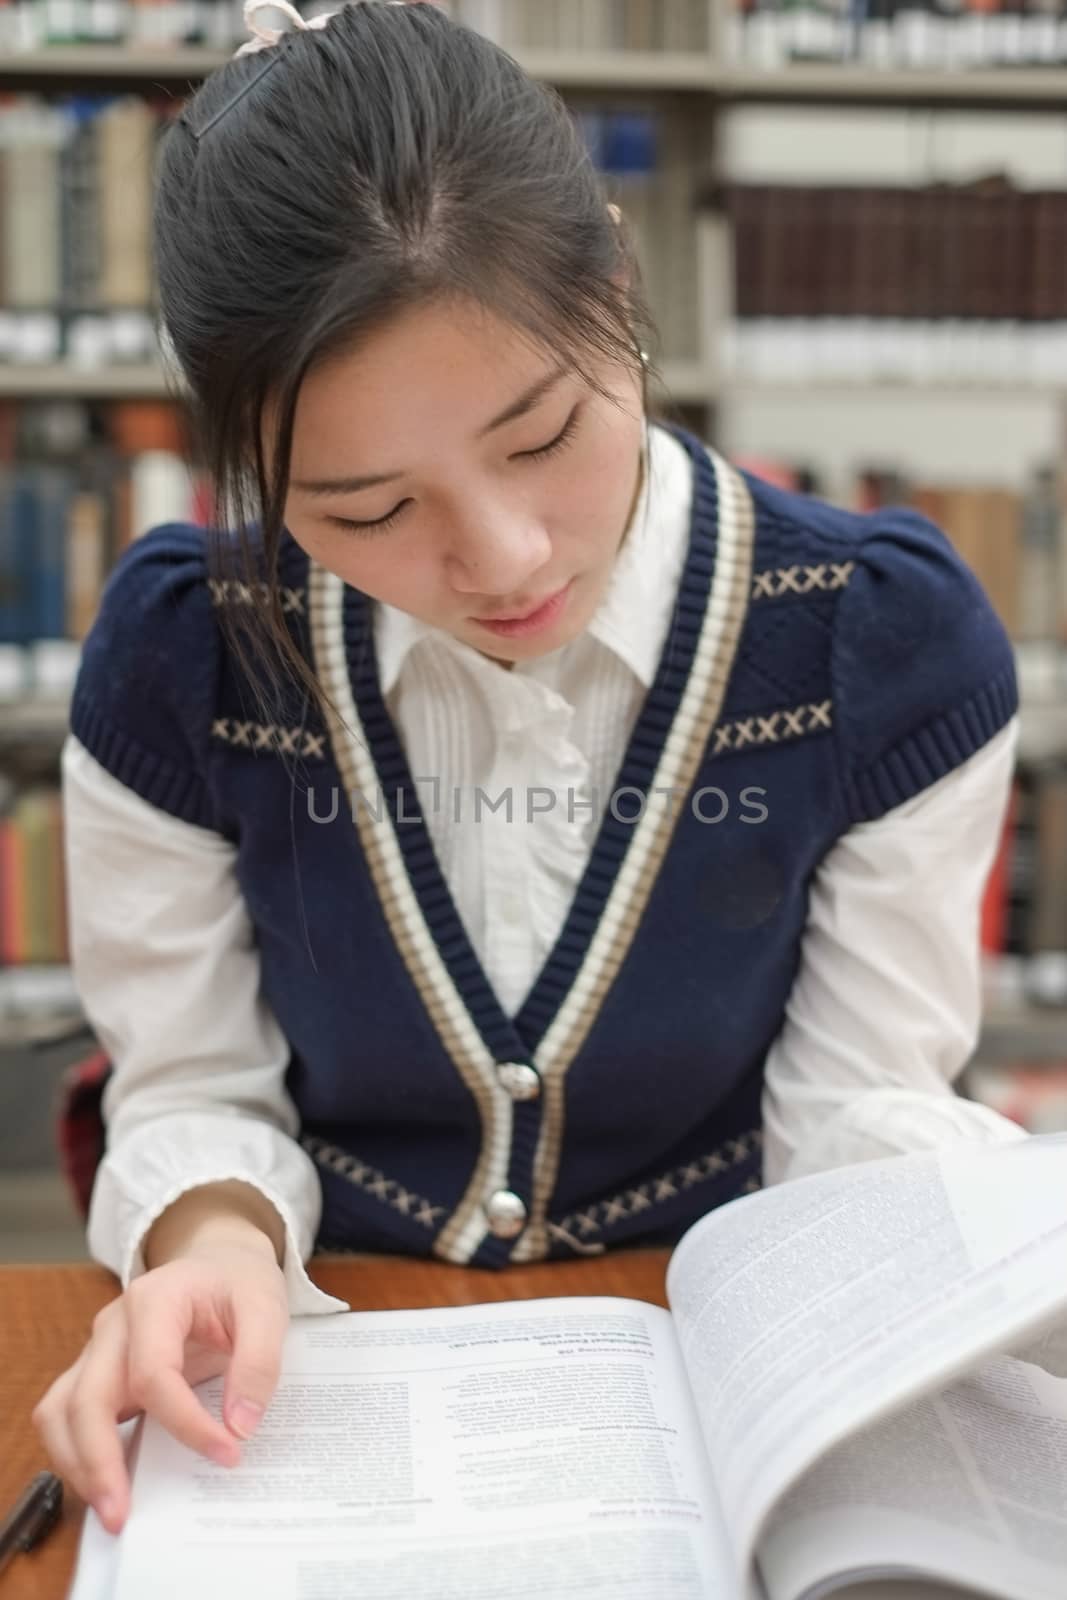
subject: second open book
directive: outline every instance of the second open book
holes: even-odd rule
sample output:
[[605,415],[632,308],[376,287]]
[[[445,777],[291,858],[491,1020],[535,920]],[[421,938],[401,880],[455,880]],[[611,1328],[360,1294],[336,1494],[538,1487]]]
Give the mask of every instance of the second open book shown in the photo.
[[[597,1296],[294,1319],[287,1336],[283,1375],[265,1420],[236,1470],[213,1466],[148,1421],[136,1443],[131,1517],[117,1542],[87,1528],[75,1593],[124,1600],[224,1600],[535,1600],[814,1600],[821,1595],[987,1595],[1009,1600],[1063,1600],[1067,1552],[1067,1134],[993,1147],[967,1145],[839,1169],[738,1199],[700,1219],[676,1247],[668,1268],[669,1312],[641,1301]],[[222,1379],[201,1386],[204,1401],[218,1413]]]

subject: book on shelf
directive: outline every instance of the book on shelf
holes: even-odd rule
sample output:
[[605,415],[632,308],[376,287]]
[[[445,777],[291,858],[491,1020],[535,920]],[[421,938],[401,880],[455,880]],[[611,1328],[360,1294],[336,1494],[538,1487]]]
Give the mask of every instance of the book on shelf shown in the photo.
[[8,811],[0,817],[0,967],[66,964],[69,959],[61,794],[54,785],[35,784],[20,792]]
[[1039,1010],[1046,1007],[1064,1011],[1062,1054],[1067,1061],[1067,754],[1056,765],[1019,763],[1014,774],[1002,825],[1000,846],[984,890],[979,943],[986,958],[995,962],[1008,958],[1015,976],[1018,1003]]
[[847,65],[869,70],[907,70],[952,72],[984,68],[1049,68],[1067,64],[1067,10],[1061,0],[890,0],[794,0],[784,5],[775,0],[736,0],[727,15],[726,48],[731,62],[773,72],[794,64]]
[[[453,19],[488,36],[506,48],[553,51],[708,51],[710,0],[552,0],[435,0]],[[0,0],[0,52],[43,49],[50,44],[95,43],[127,43],[134,47],[198,46],[229,50],[248,37],[239,0],[75,0]],[[299,5],[307,17],[335,7],[337,0]]]
[[[43,641],[81,641],[94,620],[110,569],[123,548],[150,526],[173,520],[204,522],[203,474],[190,465],[177,409],[165,402],[123,402],[103,407],[107,436],[90,432],[86,407],[61,407],[61,415],[74,421],[62,456],[50,457],[43,442],[20,437],[18,425],[11,431],[9,460],[0,460],[0,702],[36,692],[43,695],[69,693],[70,683],[55,683],[63,652],[30,650]],[[47,670],[47,682],[33,682],[31,668]]]
[[[959,1593],[1009,1600],[1060,1600],[1066,1543],[1061,1470],[1067,1443],[1067,1187],[1062,1183],[1067,1134],[995,1146],[970,1143],[834,1169],[747,1195],[709,1212],[685,1233],[667,1263],[667,1309],[635,1299],[600,1295],[293,1318],[286,1335],[280,1381],[262,1423],[233,1469],[202,1459],[150,1418],[130,1427],[131,1514],[117,1539],[87,1517],[72,1600],[223,1597],[239,1586],[266,1600],[363,1595],[478,1600],[570,1593],[622,1600],[809,1600],[833,1592],[871,1596],[863,1580],[904,1579],[909,1600]],[[196,1386],[204,1406],[219,1415],[222,1378]]]
[[65,361],[88,370],[109,363],[142,363],[159,358],[152,313],[154,293],[150,268],[152,170],[158,138],[175,111],[177,103],[130,95],[67,97],[54,102],[32,95],[10,96],[0,108],[0,362],[38,364]]
[[708,202],[724,205],[734,238],[734,324],[725,340],[724,359],[732,377],[791,381],[892,379],[911,382],[972,381],[1054,386],[1062,384],[1067,332],[1067,190],[1021,189],[995,176],[965,184],[883,185],[732,183],[716,187]]
[[703,348],[697,313],[697,277],[692,186],[693,163],[688,123],[675,113],[661,110],[606,108],[575,99],[571,110],[593,162],[604,176],[612,200],[621,208],[624,225],[633,243],[648,301],[655,317],[662,354],[668,359],[690,360]]

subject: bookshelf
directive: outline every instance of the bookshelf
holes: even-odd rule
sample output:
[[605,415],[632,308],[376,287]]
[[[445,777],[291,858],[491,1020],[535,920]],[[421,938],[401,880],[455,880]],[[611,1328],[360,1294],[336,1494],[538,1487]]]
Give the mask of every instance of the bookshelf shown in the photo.
[[[707,110],[738,104],[855,105],[1063,111],[1067,98],[1067,68],[973,69],[945,77],[931,70],[874,69],[844,65],[799,63],[776,71],[723,65],[704,52],[606,51],[540,51],[518,48],[513,52],[527,70],[562,90],[679,92],[708,102]],[[182,93],[225,62],[232,52],[201,47],[143,48],[84,44],[25,51],[0,61],[0,92],[80,92],[90,83],[94,90],[159,89]]]
[[[704,48],[653,50],[508,46],[531,73],[590,106],[619,105],[664,113],[676,120],[675,152],[684,151],[693,201],[721,176],[724,120],[739,109],[764,107],[795,111],[832,106],[878,112],[904,108],[930,113],[970,111],[990,116],[1027,111],[1062,116],[1067,105],[1067,66],[972,66],[948,74],[927,68],[815,62],[760,68],[738,61],[729,41],[734,15],[729,0],[667,0],[672,12],[688,8],[693,29],[707,40]],[[958,383],[939,379],[919,384],[879,377],[856,380],[805,378],[801,383],[735,378],[724,369],[721,333],[732,316],[732,240],[722,213],[710,206],[696,209],[693,220],[693,350],[662,355],[663,399],[697,414],[708,437],[719,437],[729,449],[731,411],[776,393],[787,403],[833,402],[858,412],[876,396],[907,408],[919,392],[951,407],[961,400],[994,416],[998,407],[1022,407],[1038,393],[1067,412],[1067,366],[1057,380]],[[232,47],[56,43],[45,48],[0,51],[0,94],[134,94],[178,101],[230,56]],[[161,366],[146,361],[108,362],[96,367],[0,360],[0,401],[163,401],[173,392]],[[61,696],[0,702],[0,764],[22,758],[39,764],[45,751],[58,749],[66,724],[66,702]],[[982,1054],[998,1060],[1060,1047],[1067,1038],[1067,1015],[1021,1007],[991,1018],[983,1035]],[[1043,764],[1067,758],[1067,693],[1061,699],[1032,697],[1024,704],[1020,750],[1023,762]],[[585,7],[601,16],[609,9],[595,0],[546,0],[537,9],[560,19]]]

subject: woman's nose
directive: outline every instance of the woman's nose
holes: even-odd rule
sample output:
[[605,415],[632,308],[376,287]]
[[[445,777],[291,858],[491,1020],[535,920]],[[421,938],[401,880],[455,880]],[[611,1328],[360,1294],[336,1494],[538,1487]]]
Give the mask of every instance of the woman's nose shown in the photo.
[[462,594],[476,594],[485,599],[518,596],[551,557],[551,542],[545,529],[527,516],[496,514],[454,530],[447,560],[448,577],[453,589]]

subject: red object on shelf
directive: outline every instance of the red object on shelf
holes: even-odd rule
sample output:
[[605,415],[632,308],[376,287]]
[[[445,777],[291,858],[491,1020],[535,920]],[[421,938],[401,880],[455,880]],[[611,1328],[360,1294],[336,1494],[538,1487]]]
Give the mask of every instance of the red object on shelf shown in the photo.
[[980,947],[984,953],[996,956],[1004,953],[1006,940],[1009,871],[1014,839],[1015,823],[1018,801],[1017,789],[1013,783],[1002,829],[1000,844],[986,883],[981,908],[980,933]]
[[106,1137],[102,1111],[102,1096],[112,1066],[104,1050],[96,1049],[85,1059],[68,1068],[61,1082],[55,1132],[60,1167],[81,1215],[87,1218],[96,1172],[105,1150]]

